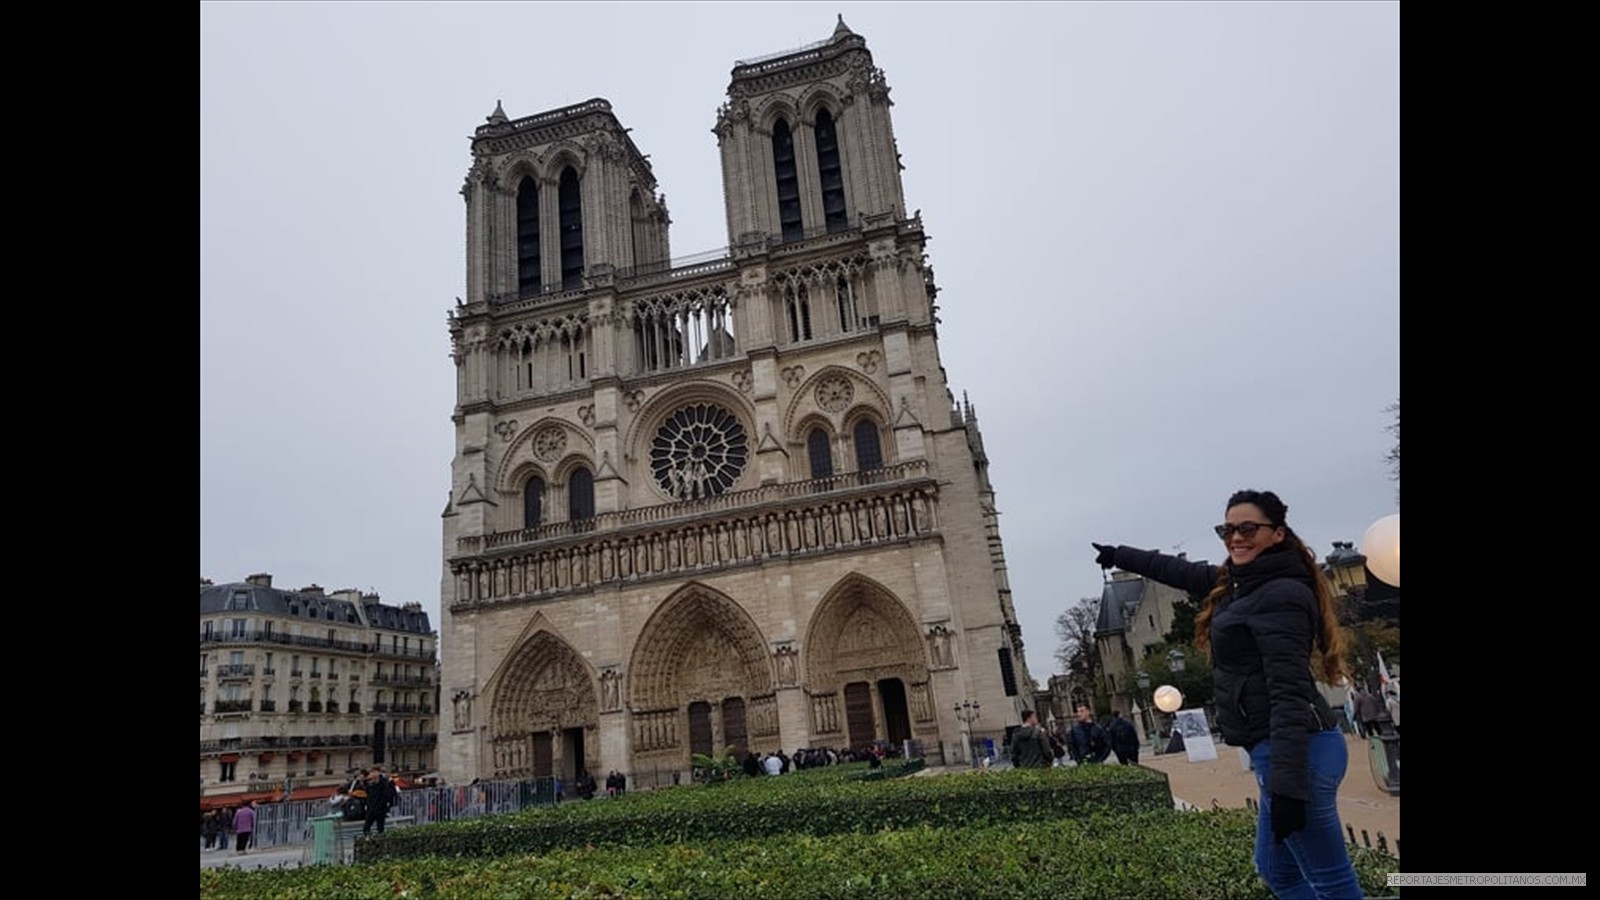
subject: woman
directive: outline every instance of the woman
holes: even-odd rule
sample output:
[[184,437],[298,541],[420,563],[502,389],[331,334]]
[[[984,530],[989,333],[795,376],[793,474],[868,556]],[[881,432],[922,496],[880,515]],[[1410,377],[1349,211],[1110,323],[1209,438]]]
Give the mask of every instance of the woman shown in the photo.
[[1195,645],[1211,649],[1217,720],[1225,742],[1248,750],[1260,790],[1254,865],[1277,898],[1354,898],[1362,894],[1345,842],[1335,801],[1348,763],[1347,745],[1315,681],[1336,684],[1345,673],[1344,648],[1332,592],[1313,555],[1286,522],[1287,507],[1274,493],[1243,490],[1229,498],[1224,523],[1214,529],[1227,548],[1227,563],[1218,567],[1130,547],[1095,544],[1097,563],[1108,569],[1114,566],[1192,593],[1205,593],[1204,606],[1196,618]]

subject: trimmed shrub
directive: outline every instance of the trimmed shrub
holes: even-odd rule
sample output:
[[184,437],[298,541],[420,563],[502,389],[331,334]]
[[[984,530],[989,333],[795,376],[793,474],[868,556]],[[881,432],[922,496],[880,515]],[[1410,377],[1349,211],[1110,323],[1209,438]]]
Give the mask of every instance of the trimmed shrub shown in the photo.
[[[269,871],[201,870],[200,900],[346,900],[350,898],[714,898],[866,900],[963,897],[1004,898],[1233,898],[1267,900],[1272,896],[1252,868],[1254,816],[1246,810],[1187,812],[1168,810],[1046,821],[1030,810],[1011,807],[1004,811],[1018,823],[962,828],[919,827],[823,837],[799,834],[783,840],[700,840],[677,846],[595,847],[484,860],[434,858],[386,861],[347,867]],[[1366,850],[1351,851],[1366,895],[1394,893],[1384,887],[1384,874],[1399,870],[1398,860]]]
[[928,826],[946,828],[977,827],[1014,821],[1019,815],[1031,819],[1077,818],[1095,813],[1170,809],[1173,801],[1165,774],[1145,768],[1100,766],[959,774],[936,778],[880,780],[865,784],[843,782],[838,775],[805,779],[788,776],[733,779],[714,789],[675,789],[470,820],[393,830],[357,842],[354,856],[361,862],[429,856],[495,856],[593,846],[637,846],[803,834],[818,836]]

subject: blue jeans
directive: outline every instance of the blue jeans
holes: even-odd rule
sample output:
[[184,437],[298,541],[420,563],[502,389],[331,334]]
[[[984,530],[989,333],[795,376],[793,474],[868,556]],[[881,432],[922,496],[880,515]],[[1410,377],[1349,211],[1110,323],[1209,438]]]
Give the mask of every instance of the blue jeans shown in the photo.
[[1303,898],[1331,898],[1335,900],[1352,900],[1363,896],[1345,841],[1337,807],[1337,794],[1348,764],[1348,750],[1345,737],[1337,727],[1310,736],[1307,761],[1309,781],[1305,827],[1279,842],[1273,836],[1271,822],[1271,795],[1268,789],[1271,757],[1270,740],[1262,740],[1249,753],[1260,792],[1254,866],[1278,900],[1299,900]]

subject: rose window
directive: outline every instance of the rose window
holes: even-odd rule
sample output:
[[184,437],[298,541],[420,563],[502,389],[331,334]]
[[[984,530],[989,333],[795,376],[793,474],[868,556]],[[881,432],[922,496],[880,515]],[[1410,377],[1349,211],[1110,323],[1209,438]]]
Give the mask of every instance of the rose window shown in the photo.
[[662,424],[651,445],[650,456],[651,471],[660,487],[676,500],[703,499],[723,493],[733,485],[745,467],[748,457],[747,439],[743,427],[732,414],[714,404],[693,404],[675,412]]

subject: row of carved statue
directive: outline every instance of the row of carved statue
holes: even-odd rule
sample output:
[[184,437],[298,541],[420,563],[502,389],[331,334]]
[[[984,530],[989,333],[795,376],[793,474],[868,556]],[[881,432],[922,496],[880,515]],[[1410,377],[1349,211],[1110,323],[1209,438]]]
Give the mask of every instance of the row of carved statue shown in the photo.
[[707,570],[731,565],[752,564],[769,559],[929,535],[936,531],[936,498],[922,489],[706,524],[689,525],[627,537],[594,539],[582,544],[535,551],[502,558],[452,561],[457,604],[543,596],[569,590],[646,577]]

